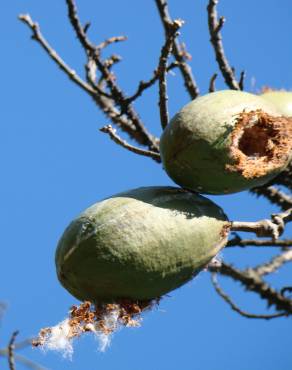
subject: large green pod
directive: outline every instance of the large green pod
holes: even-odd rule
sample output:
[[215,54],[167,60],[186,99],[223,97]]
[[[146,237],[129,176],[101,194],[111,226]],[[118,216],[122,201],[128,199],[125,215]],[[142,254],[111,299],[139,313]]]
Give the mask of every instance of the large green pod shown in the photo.
[[72,295],[81,300],[90,300],[94,302],[111,302],[123,299],[142,300],[157,298],[178,287],[191,279],[208,264],[226,243],[229,224],[222,210],[215,204],[202,196],[190,193],[178,188],[168,187],[141,188],[118,194],[95,204],[83,212],[68,226],[59,242],[56,253],[56,267],[58,277],[61,283]]
[[211,93],[196,99],[185,106],[171,121],[162,134],[160,142],[160,148],[163,165],[169,176],[178,184],[184,188],[204,193],[223,194],[241,191],[266,183],[284,169],[289,161],[291,150],[291,124],[287,125],[288,120],[282,116],[272,104],[259,96],[244,92],[228,90]]
[[284,116],[288,117],[292,117],[292,92],[290,91],[270,91],[263,93],[261,96],[268,101],[274,104],[280,113]]

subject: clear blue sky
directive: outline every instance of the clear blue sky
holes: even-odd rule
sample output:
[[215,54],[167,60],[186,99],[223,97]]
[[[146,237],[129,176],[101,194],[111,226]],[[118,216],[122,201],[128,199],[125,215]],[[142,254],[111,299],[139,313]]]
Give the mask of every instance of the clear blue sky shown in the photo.
[[[98,110],[88,96],[72,84],[56,67],[35,42],[30,41],[30,31],[16,19],[19,13],[27,12],[40,23],[43,33],[56,49],[73,68],[82,73],[84,57],[66,18],[65,1],[14,0],[2,2],[0,27],[1,53],[1,131],[0,140],[1,162],[1,220],[0,299],[8,303],[8,308],[0,328],[0,348],[6,345],[14,329],[20,329],[19,339],[36,334],[41,327],[53,325],[64,318],[68,309],[76,300],[59,285],[55,274],[54,259],[55,246],[64,229],[75,215],[98,200],[124,190],[141,186],[173,184],[158,165],[149,159],[137,156],[119,147],[97,129],[109,122]],[[25,349],[22,353],[51,369],[124,370],[262,370],[291,369],[291,320],[283,319],[267,322],[250,320],[240,317],[226,306],[214,292],[208,273],[202,273],[193,281],[163,300],[159,309],[146,315],[142,327],[138,329],[125,329],[115,335],[111,346],[106,353],[97,353],[97,342],[89,336],[76,342],[72,363],[55,353],[43,354],[40,350]],[[291,25],[292,4],[290,0],[246,1],[220,0],[219,12],[228,18],[223,32],[226,51],[232,65],[247,72],[246,89],[256,91],[266,84],[278,88],[292,88],[292,58]],[[111,47],[109,51],[121,54],[124,58],[116,70],[121,84],[128,93],[134,92],[139,80],[148,78],[156,65],[163,38],[163,34],[153,1],[146,0],[102,1],[79,0],[81,20],[93,22],[89,34],[93,41],[99,42],[110,36],[124,34],[130,38],[127,42]],[[191,64],[202,93],[207,92],[210,76],[217,70],[207,31],[206,0],[169,0],[172,16],[186,20],[181,35],[193,57]],[[246,193],[212,198],[225,209],[230,219],[253,220],[267,216],[272,209],[263,199],[255,202],[255,198]],[[157,88],[155,88],[135,105],[148,126],[156,135],[161,135],[157,105]],[[244,266],[262,261],[275,251],[264,249],[256,252],[253,248],[244,250],[235,249],[222,254],[226,260]],[[245,294],[239,285],[222,278],[224,286],[244,308],[262,313],[266,306],[251,294]],[[172,115],[188,100],[178,74],[169,77],[169,102]],[[291,282],[291,267],[287,266],[276,277],[275,284]],[[6,368],[5,360],[0,357],[0,368]],[[217,84],[218,89],[224,87],[221,78]],[[18,363],[17,369],[24,369]]]

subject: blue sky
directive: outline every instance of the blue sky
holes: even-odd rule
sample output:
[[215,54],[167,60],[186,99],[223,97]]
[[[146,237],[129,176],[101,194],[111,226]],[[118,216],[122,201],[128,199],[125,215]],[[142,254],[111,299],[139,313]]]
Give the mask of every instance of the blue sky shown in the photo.
[[[20,329],[19,340],[34,335],[43,327],[55,324],[64,318],[69,307],[77,301],[59,285],[56,277],[54,263],[55,246],[65,227],[82,210],[104,197],[135,187],[155,185],[172,185],[171,181],[157,164],[149,159],[137,156],[119,147],[97,129],[108,122],[88,96],[72,84],[30,38],[30,31],[16,19],[19,13],[30,13],[33,19],[38,21],[44,34],[54,47],[74,69],[83,74],[84,55],[66,18],[65,1],[14,0],[1,3],[0,39],[2,48],[1,69],[2,102],[0,111],[1,129],[0,141],[2,182],[1,191],[1,223],[0,298],[9,305],[0,328],[0,348],[6,345],[14,329]],[[88,336],[76,342],[73,361],[64,360],[60,355],[27,348],[23,354],[51,369],[158,370],[195,369],[202,370],[261,370],[290,369],[292,364],[289,346],[291,339],[291,320],[282,319],[266,322],[245,319],[232,312],[213,291],[208,273],[202,273],[197,278],[162,301],[160,308],[146,315],[142,327],[138,329],[125,329],[115,335],[111,346],[106,353],[98,353],[96,340]],[[256,92],[265,84],[277,88],[292,89],[291,0],[245,1],[221,0],[219,10],[227,19],[223,33],[226,52],[232,65],[239,71],[245,69],[247,73],[246,90]],[[97,43],[113,35],[128,35],[128,41],[109,48],[109,52],[114,52],[123,56],[123,61],[116,68],[120,83],[128,94],[134,92],[139,80],[149,78],[157,64],[163,33],[153,0],[98,2],[84,0],[78,2],[82,21],[92,21],[89,36]],[[217,69],[207,31],[206,0],[169,0],[172,17],[185,19],[186,23],[182,30],[182,37],[193,57],[191,64],[202,93],[207,92],[210,77]],[[233,220],[255,220],[267,216],[273,209],[263,200],[257,200],[246,192],[233,195],[212,197]],[[161,134],[157,104],[157,86],[146,93],[136,106],[147,127],[157,135]],[[225,259],[242,267],[262,261],[275,252],[265,249],[256,251],[251,248],[244,250],[234,249],[222,253]],[[266,306],[251,294],[245,294],[239,285],[223,279],[224,288],[246,309],[262,313]],[[178,73],[168,78],[170,111],[171,116],[188,101]],[[291,280],[291,267],[287,266],[274,279],[275,285]],[[221,77],[217,83],[217,89],[224,88]],[[0,368],[6,368],[5,360],[0,357]]]

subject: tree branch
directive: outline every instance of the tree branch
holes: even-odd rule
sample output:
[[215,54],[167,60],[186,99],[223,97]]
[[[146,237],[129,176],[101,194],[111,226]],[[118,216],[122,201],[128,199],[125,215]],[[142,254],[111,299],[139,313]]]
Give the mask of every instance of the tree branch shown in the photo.
[[288,250],[288,251],[282,253],[274,257],[269,261],[253,268],[253,271],[259,275],[260,276],[262,276],[273,273],[286,263],[291,262],[292,260],[292,250]]
[[[173,54],[176,60],[179,64],[179,66],[184,82],[186,88],[192,100],[199,96],[199,90],[198,88],[190,67],[185,61],[185,54],[184,49],[180,43],[175,39],[173,46]],[[173,22],[170,16],[168,8],[167,0],[155,0],[156,4],[161,20],[162,24],[164,28],[166,38],[168,38],[168,34],[172,31],[170,29]]]
[[246,77],[245,71],[242,71],[240,75],[240,79],[238,83],[239,85],[240,90],[243,91],[244,89],[244,83],[245,75]]
[[14,353],[15,346],[14,344],[17,336],[19,332],[20,331],[14,331],[12,335],[8,345],[8,361],[9,369],[11,370],[15,370],[15,366]]
[[238,246],[239,247],[246,247],[250,246],[257,247],[279,247],[281,248],[286,247],[291,247],[292,245],[292,239],[284,239],[280,240],[268,239],[243,239],[237,234],[236,233],[235,237],[229,240],[225,248]]
[[128,150],[136,154],[137,154],[149,157],[153,159],[158,162],[162,162],[161,161],[159,153],[147,150],[142,149],[129,144],[124,140],[119,137],[116,133],[116,130],[110,125],[109,125],[102,127],[100,130],[101,132],[109,134],[110,137],[114,142]]
[[272,204],[276,204],[278,206],[283,210],[286,210],[292,207],[292,197],[273,186],[262,186],[264,187],[259,187],[251,189],[250,192],[251,192],[258,196],[263,196],[267,198]]
[[19,19],[29,27],[33,33],[32,39],[33,39],[39,43],[49,56],[58,66],[69,78],[86,92],[94,97],[98,94],[111,98],[107,93],[97,88],[95,89],[80,78],[75,71],[68,66],[58,54],[50,45],[44,37],[41,32],[39,25],[31,19],[30,14],[20,15]]
[[283,185],[289,189],[291,192],[292,188],[292,164],[291,161],[284,171],[281,172],[276,178],[271,181],[271,184]]
[[33,22],[29,15],[20,15],[19,19],[30,27],[33,32],[33,39],[37,41],[50,57],[61,69],[69,78],[86,92],[93,98],[96,103],[107,116],[124,131],[141,144],[144,142],[131,121],[124,118],[120,114],[115,108],[112,103],[112,100],[106,98],[104,93],[101,97],[94,88],[90,85],[85,82],[78,76],[74,70],[72,70],[52,48],[46,40],[41,33],[40,28],[37,23]]
[[208,269],[212,272],[216,272],[229,277],[236,281],[238,281],[249,291],[256,293],[263,299],[267,301],[269,306],[274,305],[278,311],[284,312],[288,315],[292,315],[292,300],[285,297],[272,288],[266,283],[262,279],[253,269],[249,269],[242,271],[228,264],[221,262],[220,264],[214,263],[209,264]]
[[216,79],[218,75],[217,73],[214,73],[210,80],[209,87],[209,92],[212,93],[210,92],[214,92],[216,91],[215,84]]
[[139,143],[148,147],[150,150],[159,151],[157,141],[147,130],[135,111],[131,104],[128,103],[127,98],[118,86],[112,73],[102,61],[100,57],[100,50],[90,42],[82,26],[77,13],[77,9],[74,0],[66,0],[68,11],[68,15],[69,19],[78,39],[83,47],[87,56],[91,57],[95,61],[96,65],[108,87],[111,92],[112,97],[115,102],[121,109],[121,114],[126,114],[128,118],[133,124],[135,127],[136,132],[134,138],[139,133]]
[[[110,38],[107,39],[95,47],[97,52],[101,52],[101,50],[114,43],[120,42],[122,41],[126,41],[127,39],[127,37],[122,35],[120,36],[114,36]],[[86,35],[86,32],[85,33]]]
[[[225,17],[222,17],[218,20],[216,7],[218,3],[218,0],[209,0],[209,3],[207,7],[208,17],[208,21],[210,37],[211,44],[212,44],[214,49],[217,62],[227,86],[231,89],[236,90],[240,90],[240,86],[235,77],[234,72],[230,66],[224,52],[222,37],[220,31],[225,21]],[[241,81],[242,79],[241,86],[243,82],[243,75]]]
[[159,97],[160,117],[162,129],[165,129],[169,121],[169,118],[167,102],[168,101],[167,90],[166,74],[167,70],[167,63],[169,55],[171,52],[173,45],[178,34],[177,33],[178,29],[183,26],[183,21],[179,20],[175,20],[170,27],[170,30],[166,36],[166,40],[164,45],[162,48],[158,66],[159,86]]
[[[140,81],[140,82],[136,91],[133,95],[127,98],[127,100],[130,104],[131,103],[141,96],[144,91],[154,85],[159,79],[158,68],[153,72],[153,76],[147,81]],[[173,62],[166,68],[166,72],[168,72],[173,69],[177,67],[178,67],[179,64],[177,62]]]
[[[46,368],[42,367],[42,366],[35,362],[30,360],[27,358],[16,353],[15,352],[16,350],[21,349],[28,346],[32,344],[32,340],[30,339],[26,339],[26,340],[13,344],[14,348],[13,351],[13,355],[14,359],[16,362],[20,362],[26,366],[34,370],[46,370]],[[9,346],[3,349],[0,349],[0,356],[1,356],[9,358]]]
[[283,232],[285,227],[285,223],[291,222],[292,218],[292,207],[281,213],[273,214],[271,216],[271,220],[266,219],[254,222],[247,222],[235,221],[231,223],[231,230],[233,231],[254,232],[257,236],[262,237],[269,236],[273,238],[273,240],[277,240]]
[[222,289],[219,285],[218,281],[217,280],[217,274],[212,272],[211,276],[211,280],[214,287],[218,295],[229,305],[232,310],[238,313],[242,316],[247,318],[258,319],[263,319],[268,320],[285,316],[287,316],[286,312],[282,313],[277,313],[269,315],[262,314],[262,315],[248,313],[248,312],[244,311],[237,306],[232,300]]

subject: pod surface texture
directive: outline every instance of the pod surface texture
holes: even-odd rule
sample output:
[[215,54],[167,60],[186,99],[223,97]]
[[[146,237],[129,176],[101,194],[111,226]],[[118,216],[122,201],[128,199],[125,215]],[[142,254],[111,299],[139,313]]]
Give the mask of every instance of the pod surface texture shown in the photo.
[[291,144],[287,143],[287,136],[285,123],[276,119],[280,114],[274,105],[261,97],[245,92],[229,90],[224,90],[205,95],[194,100],[181,109],[173,118],[163,132],[160,142],[160,149],[163,165],[165,170],[172,180],[184,188],[202,193],[217,194],[223,194],[236,192],[262,185],[282,171],[289,161]]
[[290,91],[270,91],[261,95],[261,97],[274,104],[281,114],[288,117],[292,117],[292,92]]
[[72,295],[81,300],[90,300],[94,302],[111,302],[123,299],[142,300],[157,298],[180,286],[194,277],[226,244],[229,224],[225,215],[219,206],[202,196],[190,193],[178,188],[168,187],[149,187],[128,191],[97,203],[84,211],[68,226],[60,240],[56,252],[56,267],[58,277],[61,283]]

